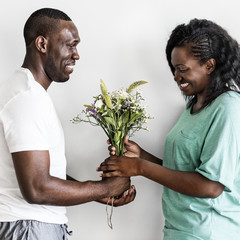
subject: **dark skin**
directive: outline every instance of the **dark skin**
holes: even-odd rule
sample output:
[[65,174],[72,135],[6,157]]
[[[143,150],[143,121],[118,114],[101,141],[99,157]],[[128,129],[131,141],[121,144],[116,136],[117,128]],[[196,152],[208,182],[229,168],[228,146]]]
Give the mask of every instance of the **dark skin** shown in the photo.
[[[122,198],[114,200],[114,206],[120,206],[128,203],[134,200],[136,192],[134,186],[130,186],[130,181],[129,177],[122,177],[106,178],[99,181],[93,181],[89,180],[84,182],[80,182],[67,175],[67,180],[65,180],[49,175],[50,161],[49,151],[21,151],[12,153],[12,157],[19,186],[22,194],[26,201],[32,204],[40,204],[62,206],[69,206],[93,201],[97,201],[103,203],[107,203],[108,198],[112,196],[118,196],[123,193]],[[57,31],[51,36],[46,37],[42,36],[38,36],[27,48],[27,52],[22,66],[29,69],[36,80],[46,91],[52,82],[64,82],[68,80],[76,61],[79,60],[79,55],[76,47],[80,40],[77,29],[73,22],[60,20],[60,26]]]
[[[177,192],[194,197],[205,198],[216,198],[223,192],[224,187],[221,183],[214,181],[208,179],[196,172],[191,172],[172,170],[162,166],[162,160],[145,151],[133,141],[128,141],[126,137],[125,142],[125,147],[127,151],[126,156],[118,157],[115,156],[115,148],[110,146],[109,151],[112,156],[104,161],[96,171],[112,171],[100,174],[102,177],[125,176],[143,176],[171,189]],[[204,107],[204,102],[209,82],[211,81],[210,76],[211,72],[214,71],[215,65],[215,59],[210,59],[204,64],[200,64],[198,60],[193,57],[190,46],[182,46],[180,47],[175,47],[172,52],[172,64],[175,69],[175,74],[174,79],[178,84],[181,91],[187,96],[196,95],[197,97],[197,101],[192,110],[193,114],[199,111]]]

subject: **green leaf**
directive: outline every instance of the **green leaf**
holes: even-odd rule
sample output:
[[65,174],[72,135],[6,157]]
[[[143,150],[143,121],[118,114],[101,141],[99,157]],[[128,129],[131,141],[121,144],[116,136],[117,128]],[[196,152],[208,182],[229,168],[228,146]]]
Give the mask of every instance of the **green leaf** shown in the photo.
[[116,131],[114,135],[114,140],[117,145],[118,145],[121,140],[122,136],[122,132],[120,131]]
[[100,85],[103,97],[107,106],[107,107],[111,109],[112,107],[112,102],[110,96],[109,97],[108,92],[105,84],[103,80],[101,78],[100,80]]
[[141,111],[137,114],[135,113],[131,115],[130,120],[128,123],[128,126],[134,123],[137,118],[142,117],[140,116],[144,113]]
[[132,90],[141,85],[144,84],[149,83],[146,81],[137,81],[135,82],[129,86],[129,87],[126,91],[127,93],[131,93],[132,91]]
[[114,119],[114,115],[112,111],[110,110],[108,110],[107,113],[107,115]]
[[109,124],[113,125],[115,128],[116,124],[113,118],[109,117],[105,116],[107,117],[104,117],[104,120]]
[[94,107],[90,105],[85,105],[83,106],[90,109],[94,109]]
[[126,111],[121,115],[120,120],[123,124],[127,124],[127,123],[129,120],[129,111]]

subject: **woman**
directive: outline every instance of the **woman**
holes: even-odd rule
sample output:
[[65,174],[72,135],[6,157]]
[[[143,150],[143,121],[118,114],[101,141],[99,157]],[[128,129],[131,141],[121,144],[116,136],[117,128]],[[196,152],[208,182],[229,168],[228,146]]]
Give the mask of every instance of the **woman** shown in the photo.
[[[238,90],[240,86],[240,53],[238,43],[230,37],[228,33],[218,25],[208,20],[193,19],[186,25],[179,25],[173,31],[167,44],[166,51],[167,59],[175,80],[186,99],[187,105],[179,120],[169,133],[165,141],[164,158],[161,160],[145,151],[134,142],[125,140],[125,147],[128,152],[122,157],[112,156],[99,166],[98,171],[112,171],[101,174],[102,177],[123,176],[134,176],[141,175],[164,186],[164,191],[162,199],[163,212],[165,217],[164,240],[238,240],[240,231],[240,95]],[[111,147],[110,151],[113,156],[115,148]]]

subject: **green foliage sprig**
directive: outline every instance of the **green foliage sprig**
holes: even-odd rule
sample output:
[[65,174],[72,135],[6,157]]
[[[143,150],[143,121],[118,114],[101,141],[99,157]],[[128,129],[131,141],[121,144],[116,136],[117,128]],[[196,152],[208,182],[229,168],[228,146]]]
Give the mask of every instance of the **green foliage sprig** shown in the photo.
[[[82,111],[82,114],[79,114],[71,120],[74,123],[87,122],[95,126],[100,126],[104,131],[108,137],[111,143],[116,149],[116,155],[123,155],[124,138],[126,135],[130,137],[133,136],[134,132],[141,130],[139,129],[148,130],[148,129],[145,125],[150,117],[146,110],[146,106],[142,104],[144,100],[140,91],[138,90],[133,94],[133,90],[143,84],[147,83],[147,81],[139,81],[135,82],[129,86],[126,90],[122,89],[110,93],[107,89],[105,83],[101,78],[100,83],[101,92],[102,93],[94,97],[94,103],[91,105],[84,105],[86,109]],[[80,116],[84,113],[85,117]]]

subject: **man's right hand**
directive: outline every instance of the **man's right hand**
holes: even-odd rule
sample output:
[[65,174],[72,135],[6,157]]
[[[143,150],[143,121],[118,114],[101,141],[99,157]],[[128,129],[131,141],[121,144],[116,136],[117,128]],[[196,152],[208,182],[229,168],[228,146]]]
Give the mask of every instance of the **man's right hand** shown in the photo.
[[[136,191],[135,186],[132,185],[129,189],[122,194],[120,198],[114,198],[113,205],[115,207],[122,206],[128,204],[134,200],[136,196]],[[97,200],[97,202],[101,203],[106,204],[109,202],[109,197],[105,198]]]
[[118,196],[120,196],[123,192],[127,191],[130,187],[130,184],[131,182],[129,177],[115,177],[111,178],[103,178],[103,180],[102,181],[106,183],[108,185],[109,193],[109,197]]

